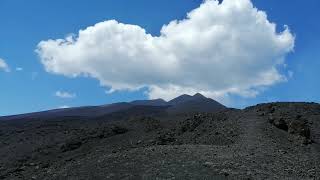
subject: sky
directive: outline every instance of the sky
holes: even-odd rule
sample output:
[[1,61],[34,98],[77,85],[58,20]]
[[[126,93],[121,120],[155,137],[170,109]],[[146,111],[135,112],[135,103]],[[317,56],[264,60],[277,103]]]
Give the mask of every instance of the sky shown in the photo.
[[83,0],[74,1],[56,0],[0,0],[0,116],[39,111],[50,109],[91,105],[99,105],[132,100],[161,98],[168,100],[181,94],[192,94],[199,92],[230,107],[240,108],[266,102],[283,101],[295,101],[320,102],[320,70],[320,50],[319,38],[320,26],[318,22],[320,1],[316,0],[299,1],[295,0],[225,0],[221,3],[213,0],[189,0],[184,2],[176,0],[138,0],[134,1],[124,0],[97,0],[93,1]]

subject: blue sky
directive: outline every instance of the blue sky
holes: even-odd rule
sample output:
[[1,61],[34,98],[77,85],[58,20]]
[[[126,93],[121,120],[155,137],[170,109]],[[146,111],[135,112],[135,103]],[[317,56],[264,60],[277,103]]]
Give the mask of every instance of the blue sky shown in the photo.
[[[150,96],[145,93],[147,87],[135,91],[121,90],[108,94],[104,92],[111,87],[101,85],[101,80],[93,77],[78,77],[72,78],[61,75],[46,72],[44,65],[40,62],[40,58],[35,51],[39,42],[48,40],[64,38],[71,33],[76,34],[80,30],[104,21],[114,19],[121,23],[138,25],[154,36],[159,36],[161,27],[175,19],[184,19],[187,13],[201,5],[202,0],[195,0],[183,2],[175,0],[163,0],[159,1],[141,0],[134,1],[124,0],[103,0],[89,1],[85,0],[71,1],[57,0],[53,1],[45,0],[0,0],[0,58],[4,60],[10,68],[10,72],[0,71],[1,92],[0,97],[0,115],[15,114],[50,109],[65,106],[76,106],[105,104],[122,101],[128,101],[138,99],[146,99]],[[307,101],[320,102],[319,92],[320,88],[320,70],[320,51],[319,38],[320,26],[318,22],[320,2],[316,0],[299,1],[285,0],[251,0],[254,6],[267,13],[269,21],[277,24],[278,31],[283,31],[283,26],[288,25],[292,34],[296,36],[294,52],[286,54],[286,70],[282,70],[284,75],[289,71],[294,73],[286,82],[277,83],[264,88],[254,97],[246,97],[236,94],[230,94],[226,103],[232,107],[243,107],[263,102],[276,101]],[[59,92],[69,92],[70,97],[61,98],[55,95]],[[19,72],[17,68],[23,68]]]

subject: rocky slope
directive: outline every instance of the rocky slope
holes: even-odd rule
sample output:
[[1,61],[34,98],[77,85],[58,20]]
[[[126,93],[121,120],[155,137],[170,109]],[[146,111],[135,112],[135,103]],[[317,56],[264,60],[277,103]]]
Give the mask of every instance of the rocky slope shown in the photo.
[[157,177],[161,179],[304,179],[320,179],[320,105],[313,103],[271,103],[269,104],[262,104],[241,110],[233,109],[225,109],[218,112],[206,113],[167,114],[155,113],[164,106],[153,107],[154,113],[142,114],[145,110],[149,111],[149,107],[121,111],[92,120],[71,120],[57,119],[48,121],[41,119],[32,120],[0,121],[0,179],[7,179],[153,179]]

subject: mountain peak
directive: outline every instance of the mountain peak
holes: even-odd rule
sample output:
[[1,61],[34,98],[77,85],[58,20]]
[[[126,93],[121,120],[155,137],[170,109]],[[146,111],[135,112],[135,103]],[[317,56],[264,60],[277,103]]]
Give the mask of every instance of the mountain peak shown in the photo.
[[193,97],[200,98],[207,98],[205,96],[199,93],[197,93],[193,95]]
[[210,98],[208,98],[199,93],[197,93],[192,96],[188,95],[182,95],[168,102],[171,106],[168,110],[170,113],[174,113],[193,112],[213,112],[221,110],[226,108],[225,106],[214,100]]
[[173,99],[168,102],[170,105],[174,105],[178,104],[183,103],[190,100],[191,98],[192,100],[192,96],[185,94],[182,95],[177,97]]
[[209,99],[207,98],[201,94],[199,93],[194,94],[193,96],[185,94],[182,95],[177,97],[178,98],[175,98],[168,102],[169,104],[174,105],[187,102],[188,101],[192,101],[196,100],[196,101],[200,100]]

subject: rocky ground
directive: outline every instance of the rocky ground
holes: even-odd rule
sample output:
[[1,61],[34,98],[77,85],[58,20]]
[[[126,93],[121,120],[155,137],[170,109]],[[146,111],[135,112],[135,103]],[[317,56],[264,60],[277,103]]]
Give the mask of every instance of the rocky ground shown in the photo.
[[0,179],[142,179],[300,179],[320,179],[320,105],[313,103],[272,103],[249,107],[243,110],[229,109],[215,113],[198,113],[190,115],[179,115],[163,117],[131,116],[122,121],[100,119],[87,121],[83,120],[36,120],[4,121],[0,122]]

